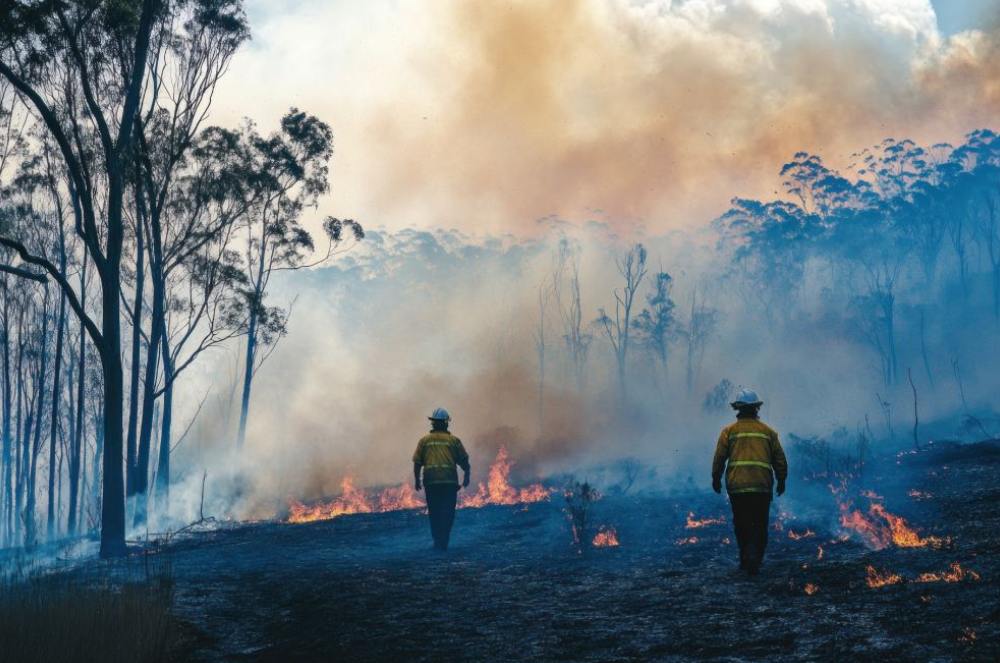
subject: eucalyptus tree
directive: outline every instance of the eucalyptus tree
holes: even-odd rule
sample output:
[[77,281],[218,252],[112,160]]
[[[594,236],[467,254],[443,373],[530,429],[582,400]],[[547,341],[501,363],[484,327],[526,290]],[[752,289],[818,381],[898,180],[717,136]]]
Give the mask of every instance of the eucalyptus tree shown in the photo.
[[165,512],[169,495],[170,455],[172,444],[173,398],[175,382],[204,352],[243,335],[248,315],[243,295],[247,282],[236,247],[237,237],[256,192],[246,187],[244,156],[237,133],[211,126],[195,139],[184,169],[178,173],[173,193],[163,212],[164,224],[171,229],[161,258],[165,307],[160,350],[162,377],[153,395],[163,400],[155,485],[159,509]]
[[686,322],[679,325],[678,334],[685,342],[686,348],[686,384],[689,394],[693,389],[708,343],[716,332],[719,320],[719,310],[705,302],[704,294],[699,300],[697,287],[690,294],[690,306]]
[[[250,36],[240,0],[182,0],[166,4],[150,45],[148,84],[145,88],[136,122],[137,147],[134,189],[136,216],[136,263],[137,281],[131,313],[134,320],[132,378],[132,396],[127,439],[129,491],[136,496],[135,525],[145,521],[154,408],[160,366],[170,358],[161,354],[171,331],[167,329],[168,288],[173,273],[234,221],[230,214],[208,220],[202,215],[170,213],[184,208],[177,203],[177,197],[193,192],[176,186],[179,178],[192,168],[193,154],[211,106],[213,92],[237,49]],[[138,409],[138,329],[141,324],[143,278],[148,265],[151,300],[141,403],[141,419],[136,433],[135,420]],[[201,145],[212,145],[218,130],[208,129],[209,137]]]
[[[117,0],[113,2],[74,0],[50,0],[43,2],[12,0],[0,8],[0,74],[18,91],[54,140],[70,179],[75,214],[74,225],[97,272],[100,289],[100,324],[84,307],[76,291],[42,247],[28,245],[21,236],[1,235],[0,244],[17,252],[23,262],[40,270],[60,286],[76,316],[82,321],[98,352],[103,378],[103,434],[101,555],[107,557],[125,554],[124,480],[122,470],[124,397],[121,352],[121,279],[126,230],[123,215],[126,175],[132,159],[136,120],[145,83],[152,31],[165,10],[162,0]],[[95,133],[100,148],[96,153],[87,147],[85,134]]]
[[[672,277],[666,271],[660,271],[653,275],[653,287],[646,297],[647,306],[637,315],[634,324],[638,339],[643,348],[652,356],[665,382],[668,374],[670,347],[679,335],[678,321],[675,312],[675,304],[671,294],[673,283]],[[656,377],[656,383],[660,385],[660,379]]]
[[633,309],[636,303],[635,299],[641,284],[647,272],[647,252],[643,244],[636,244],[615,260],[618,271],[623,280],[622,287],[612,290],[615,301],[614,317],[610,316],[604,308],[599,309],[596,323],[603,332],[613,351],[616,363],[619,393],[623,403],[627,401],[627,364],[633,325]]
[[[73,248],[67,246],[66,227],[70,204],[65,195],[65,172],[53,159],[54,147],[46,133],[36,131],[33,142],[38,149],[25,155],[14,183],[25,200],[18,211],[35,227],[31,229],[23,228],[16,232],[21,236],[33,236],[33,245],[48,247],[46,253],[54,253],[57,257],[59,271],[64,279],[68,276],[69,255]],[[66,294],[60,291],[55,295],[59,300],[55,337],[48,437],[48,491],[46,529],[49,540],[56,535],[56,478],[57,434],[61,413],[62,375],[66,318]],[[36,448],[42,443],[38,438],[42,428],[41,411],[45,395],[40,393],[38,422],[36,428]],[[33,516],[35,504],[32,500],[29,516]],[[50,297],[47,288],[44,297]],[[43,359],[47,358],[47,352],[43,352]]]
[[1000,134],[984,129],[970,133],[965,143],[954,151],[953,158],[962,168],[962,189],[968,202],[967,212],[974,241],[989,270],[994,318],[1000,323]]
[[247,311],[242,387],[238,429],[236,441],[239,449],[245,442],[253,380],[256,372],[286,328],[287,311],[280,307],[267,305],[265,300],[272,276],[279,272],[300,269],[318,264],[363,238],[364,231],[358,222],[329,217],[322,223],[327,239],[327,249],[318,257],[311,257],[315,249],[313,238],[301,222],[303,212],[315,204],[319,196],[328,191],[328,162],[332,154],[332,132],[329,126],[314,116],[293,108],[282,117],[279,131],[267,136],[261,136],[251,122],[244,125],[241,138],[245,146],[247,187],[253,194],[242,233],[241,265],[246,279],[242,294]]
[[555,297],[563,328],[563,339],[571,361],[577,390],[582,392],[585,384],[586,366],[593,335],[583,321],[583,309],[581,301],[580,258],[580,245],[564,237],[560,240],[558,249],[559,257],[557,264],[560,270],[555,281]]

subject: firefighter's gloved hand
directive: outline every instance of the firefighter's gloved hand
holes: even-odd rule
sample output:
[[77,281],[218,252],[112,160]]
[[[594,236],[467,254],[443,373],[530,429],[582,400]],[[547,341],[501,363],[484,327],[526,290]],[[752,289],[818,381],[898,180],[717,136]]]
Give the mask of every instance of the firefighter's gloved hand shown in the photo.
[[779,497],[784,494],[786,486],[784,480],[778,480],[776,487],[776,492]]
[[716,493],[721,494],[722,486],[721,482],[721,478],[717,477],[713,477],[712,485],[713,489]]
[[470,481],[470,477],[468,473],[465,473],[463,477],[462,487],[466,489],[469,485]]
[[419,492],[422,488],[421,480],[416,478],[415,483],[415,490]]

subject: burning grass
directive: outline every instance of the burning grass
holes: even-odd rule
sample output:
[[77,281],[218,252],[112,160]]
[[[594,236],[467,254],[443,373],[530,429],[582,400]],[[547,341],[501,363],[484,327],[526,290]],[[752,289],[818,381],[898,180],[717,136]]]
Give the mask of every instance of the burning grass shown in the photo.
[[[929,572],[921,573],[911,581],[915,583],[931,583],[940,582],[953,583],[967,581],[975,582],[981,579],[980,574],[975,571],[963,568],[958,562],[952,562],[947,570],[939,573]],[[879,572],[871,564],[866,567],[866,581],[869,588],[877,588],[893,584],[900,584],[908,581],[901,575],[888,571]]]
[[510,472],[514,462],[509,457],[506,448],[501,446],[494,462],[490,467],[486,484],[480,483],[475,493],[462,495],[459,501],[459,508],[478,508],[489,505],[508,505],[534,503],[549,500],[551,491],[537,483],[519,489],[512,486],[509,481]]
[[932,536],[922,537],[908,524],[904,518],[891,513],[881,503],[872,503],[869,507],[867,515],[858,510],[851,510],[848,504],[844,503],[840,504],[840,521],[841,526],[858,534],[867,545],[877,551],[892,546],[904,548],[927,547],[941,548],[949,543],[950,539]]
[[[409,483],[375,492],[369,492],[355,486],[353,478],[345,477],[341,483],[341,495],[329,501],[311,505],[294,500],[290,502],[287,523],[304,523],[331,519],[346,515],[364,513],[376,513],[425,508],[425,503]],[[509,458],[506,448],[501,447],[494,462],[490,467],[486,484],[480,483],[475,492],[460,494],[458,508],[478,508],[489,505],[503,505],[526,504],[549,500],[551,491],[540,484],[534,484],[521,488],[515,488],[510,484],[509,477],[514,461]]]
[[879,572],[873,565],[866,566],[866,582],[869,588],[878,588],[890,585],[899,584],[903,582],[902,576],[888,571]]
[[609,527],[601,526],[591,542],[594,547],[616,547],[620,545],[616,529],[613,527]]
[[373,495],[369,494],[355,486],[352,477],[345,477],[341,483],[341,495],[328,502],[312,505],[295,502],[290,503],[288,522],[299,523],[333,519],[345,515],[361,513],[372,513],[421,508],[425,506],[412,487],[408,484],[387,488]]
[[689,512],[687,516],[685,527],[688,529],[696,529],[725,523],[726,521],[725,517],[697,519],[693,512]]
[[916,578],[914,582],[922,583],[939,582],[946,582],[950,583],[959,582],[966,580],[975,581],[979,581],[981,578],[980,574],[974,571],[965,569],[957,562],[952,562],[948,570],[940,573],[922,573]]
[[797,532],[791,529],[788,530],[788,538],[794,540],[799,540],[807,538],[815,537],[816,535],[814,531],[808,528],[802,532]]

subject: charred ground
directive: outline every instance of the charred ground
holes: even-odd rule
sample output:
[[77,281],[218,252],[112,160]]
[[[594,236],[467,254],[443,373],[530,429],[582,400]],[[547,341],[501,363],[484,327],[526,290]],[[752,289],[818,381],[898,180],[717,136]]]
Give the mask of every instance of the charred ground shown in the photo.
[[[547,503],[460,510],[451,549],[445,556],[431,552],[426,517],[417,511],[356,515],[301,525],[265,523],[195,534],[154,551],[153,556],[170,570],[174,584],[174,610],[186,634],[178,658],[206,661],[237,660],[622,660],[757,659],[786,656],[803,659],[994,660],[1000,653],[1000,587],[998,583],[1000,442],[936,446],[927,451],[886,458],[871,469],[868,481],[880,497],[842,496],[860,510],[871,500],[904,517],[921,535],[941,538],[941,545],[873,550],[855,536],[844,541],[837,502],[826,485],[798,480],[771,510],[777,518],[762,576],[750,580],[737,571],[726,499],[707,492],[605,496],[593,506],[591,524],[615,526],[621,546],[576,550],[560,496]],[[900,581],[872,589],[867,581],[869,566]],[[697,520],[723,517],[726,522],[690,528],[689,513]],[[920,582],[921,574],[950,574],[949,578]],[[952,564],[959,563],[965,574],[956,580]]]

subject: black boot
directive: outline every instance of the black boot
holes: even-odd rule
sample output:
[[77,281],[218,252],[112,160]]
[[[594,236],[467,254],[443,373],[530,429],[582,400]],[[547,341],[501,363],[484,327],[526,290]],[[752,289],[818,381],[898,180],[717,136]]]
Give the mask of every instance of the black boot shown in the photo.
[[751,576],[755,576],[759,573],[760,561],[760,556],[758,551],[753,544],[747,546],[744,563],[742,568]]

